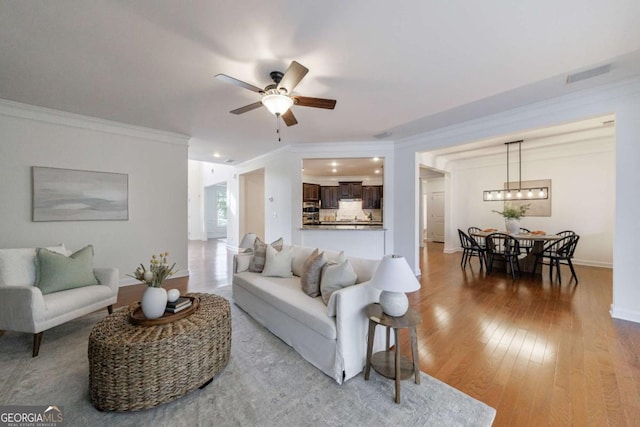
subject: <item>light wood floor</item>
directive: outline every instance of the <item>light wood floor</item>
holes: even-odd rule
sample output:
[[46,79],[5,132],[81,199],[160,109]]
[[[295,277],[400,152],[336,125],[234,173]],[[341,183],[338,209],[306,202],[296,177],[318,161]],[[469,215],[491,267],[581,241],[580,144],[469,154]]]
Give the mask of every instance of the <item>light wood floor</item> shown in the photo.
[[[612,296],[612,273],[610,269],[576,266],[580,284],[569,283],[570,272],[563,266],[563,283],[550,282],[546,268],[542,276],[531,278],[527,275],[513,282],[506,273],[495,272],[488,276],[479,267],[477,257],[465,271],[460,268],[460,254],[443,254],[441,244],[430,243],[421,254],[422,288],[410,296],[411,306],[421,312],[423,321],[418,330],[419,349],[421,370],[438,379],[497,409],[494,426],[640,426],[640,325],[611,319],[609,312]],[[226,250],[224,242],[212,240],[208,242],[189,242],[190,278],[171,280],[166,287],[206,292],[226,283]],[[121,288],[119,306],[139,299],[144,289],[144,285]],[[403,334],[400,343],[403,353],[409,348],[407,334]]]

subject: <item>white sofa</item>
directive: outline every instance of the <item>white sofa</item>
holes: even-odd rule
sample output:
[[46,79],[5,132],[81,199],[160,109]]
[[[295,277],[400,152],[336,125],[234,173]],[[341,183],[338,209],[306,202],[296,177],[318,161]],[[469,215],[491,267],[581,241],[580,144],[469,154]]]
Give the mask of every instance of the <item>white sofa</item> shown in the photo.
[[[380,291],[370,286],[368,282],[373,274],[379,261],[348,257],[357,275],[356,284],[333,292],[326,306],[321,297],[312,298],[302,291],[300,281],[303,263],[315,248],[295,246],[292,263],[293,278],[267,277],[257,273],[246,271],[238,272],[238,266],[248,262],[239,262],[239,257],[252,256],[247,254],[238,254],[234,255],[232,288],[234,302],[252,317],[293,348],[304,358],[340,384],[362,371],[366,361],[368,319],[364,313],[364,308],[371,303],[378,302]],[[384,349],[384,334],[377,334],[374,344],[374,351]],[[339,253],[332,251],[324,251],[328,258],[334,258]]]
[[[37,357],[43,331],[97,310],[107,307],[109,313],[112,313],[112,305],[117,301],[119,272],[117,268],[93,268],[94,273],[100,284],[65,290],[44,295],[38,287],[34,286],[36,271],[35,261],[36,255],[36,248],[23,248],[19,249],[0,249],[0,329],[34,334],[32,355]],[[59,253],[68,253],[62,245]]]

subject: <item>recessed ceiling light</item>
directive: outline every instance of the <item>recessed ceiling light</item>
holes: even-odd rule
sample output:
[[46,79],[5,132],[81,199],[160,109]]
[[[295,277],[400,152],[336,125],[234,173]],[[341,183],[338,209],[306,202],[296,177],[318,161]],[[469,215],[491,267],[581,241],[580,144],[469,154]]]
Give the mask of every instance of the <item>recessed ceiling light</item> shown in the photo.
[[377,168],[374,172],[376,173],[374,174],[379,174],[380,172],[379,168],[378,170]]
[[372,159],[374,162],[378,162],[380,160],[379,157],[375,157]]
[[220,153],[216,152],[212,155],[216,158],[220,158],[221,157]]
[[337,171],[337,169],[333,168],[332,171],[334,173],[338,172]]

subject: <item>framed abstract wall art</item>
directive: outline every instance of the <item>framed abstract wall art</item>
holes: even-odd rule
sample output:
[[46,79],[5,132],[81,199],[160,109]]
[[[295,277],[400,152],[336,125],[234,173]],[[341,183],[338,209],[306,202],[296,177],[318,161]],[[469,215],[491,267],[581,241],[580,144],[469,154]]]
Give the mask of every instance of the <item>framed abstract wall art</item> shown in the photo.
[[33,222],[48,221],[87,221],[110,220],[128,220],[128,174],[76,170],[33,166],[32,171],[32,218]]

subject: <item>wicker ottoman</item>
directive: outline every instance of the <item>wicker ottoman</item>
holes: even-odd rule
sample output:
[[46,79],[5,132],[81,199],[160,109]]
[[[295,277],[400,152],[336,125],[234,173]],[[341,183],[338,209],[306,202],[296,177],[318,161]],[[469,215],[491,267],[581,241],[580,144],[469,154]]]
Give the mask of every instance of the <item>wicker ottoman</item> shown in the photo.
[[225,299],[216,295],[193,293],[187,295],[199,298],[200,303],[194,314],[171,323],[155,326],[134,326],[128,320],[129,309],[118,310],[98,323],[93,329],[89,338],[88,354],[90,371],[89,380],[90,400],[97,409],[115,411],[134,411],[152,407],[171,401],[207,384],[228,362],[231,348],[231,326],[230,303]]

